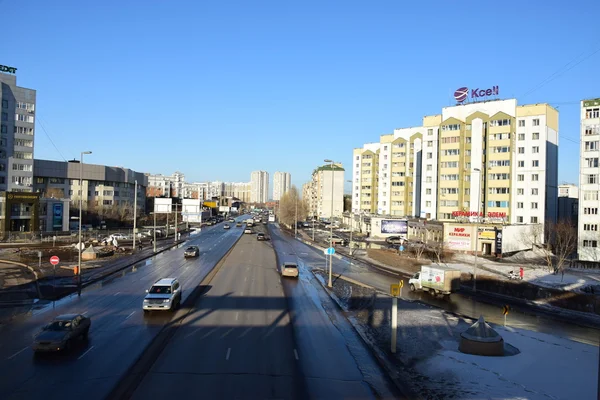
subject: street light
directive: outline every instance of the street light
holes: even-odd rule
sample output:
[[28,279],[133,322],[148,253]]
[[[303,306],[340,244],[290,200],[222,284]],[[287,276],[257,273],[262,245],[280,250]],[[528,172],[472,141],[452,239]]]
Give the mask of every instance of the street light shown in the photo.
[[[352,251],[353,225],[353,214],[352,205],[351,203],[350,212],[350,218],[351,216],[350,225],[350,232],[349,249],[350,255],[352,255]],[[352,184],[354,182],[351,180],[347,180],[347,182]]]
[[132,251],[135,251],[136,247],[136,234],[137,236],[136,229],[137,209],[137,180],[135,180],[134,203],[134,207],[133,228],[133,240]]
[[481,201],[480,202],[481,190],[480,186],[481,182],[481,170],[478,168],[474,168],[473,171],[478,173],[478,183],[477,187],[478,191],[477,196],[477,207],[476,212],[477,210],[476,221],[476,244],[475,255],[474,272],[473,287],[473,291],[476,292],[476,282],[478,262],[478,255],[479,243],[478,239],[479,235],[479,220]]
[[152,213],[154,217],[153,232],[153,250],[155,254],[156,252],[156,214],[158,213],[154,212],[151,212],[151,215]]
[[[333,207],[334,185],[334,161],[329,159],[325,159],[324,162],[332,164],[331,165],[331,203],[330,226],[330,240],[329,247],[333,247]],[[332,254],[330,254],[330,264],[329,268],[328,287],[332,289]]]
[[83,163],[83,155],[92,154],[92,151],[85,151],[80,153],[80,165],[79,188],[80,192],[79,197],[79,218],[78,241],[79,241],[78,246],[78,296],[81,296],[82,284],[82,268],[81,264],[82,242],[82,201],[83,191],[82,187]]

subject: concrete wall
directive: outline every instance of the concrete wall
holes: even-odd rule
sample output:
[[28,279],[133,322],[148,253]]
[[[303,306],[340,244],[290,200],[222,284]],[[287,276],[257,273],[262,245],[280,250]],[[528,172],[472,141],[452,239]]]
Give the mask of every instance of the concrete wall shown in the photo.
[[507,225],[502,227],[502,253],[509,253],[526,250],[530,250],[535,243],[540,244],[544,243],[544,229],[542,224],[529,224],[525,225]]

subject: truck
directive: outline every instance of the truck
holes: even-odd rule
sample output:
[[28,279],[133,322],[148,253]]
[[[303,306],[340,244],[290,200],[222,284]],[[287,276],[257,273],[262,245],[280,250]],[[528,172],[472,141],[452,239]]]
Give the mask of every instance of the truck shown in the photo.
[[268,218],[268,222],[275,222],[275,216],[274,214],[270,214]]
[[421,266],[421,271],[414,274],[414,275],[409,281],[409,286],[411,291],[415,291],[419,290],[428,291],[435,295],[442,294],[447,295],[460,289],[460,285],[461,271],[439,266]]

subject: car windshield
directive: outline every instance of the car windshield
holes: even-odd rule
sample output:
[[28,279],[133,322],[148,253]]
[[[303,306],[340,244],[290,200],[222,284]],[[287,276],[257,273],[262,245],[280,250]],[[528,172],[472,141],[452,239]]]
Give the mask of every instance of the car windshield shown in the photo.
[[285,264],[284,268],[285,267],[286,268],[297,269],[297,266],[294,264]]
[[194,251],[197,249],[194,247],[188,247],[186,251]]
[[44,330],[55,331],[59,331],[70,330],[72,323],[71,321],[54,321],[47,325]]
[[149,293],[154,294],[171,294],[171,287],[169,286],[154,286],[150,289]]

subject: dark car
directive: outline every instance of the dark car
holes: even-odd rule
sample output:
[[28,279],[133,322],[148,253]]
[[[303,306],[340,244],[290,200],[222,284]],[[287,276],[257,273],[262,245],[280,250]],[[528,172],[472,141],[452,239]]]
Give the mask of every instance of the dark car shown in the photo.
[[269,236],[268,236],[262,232],[257,234],[257,240],[269,240]]
[[184,257],[198,257],[199,255],[199,250],[198,246],[190,246],[186,248],[184,252]]
[[35,336],[32,348],[35,352],[68,350],[71,346],[74,340],[80,338],[87,339],[91,323],[90,318],[80,314],[65,314],[54,318],[49,324],[42,328],[42,331]]

